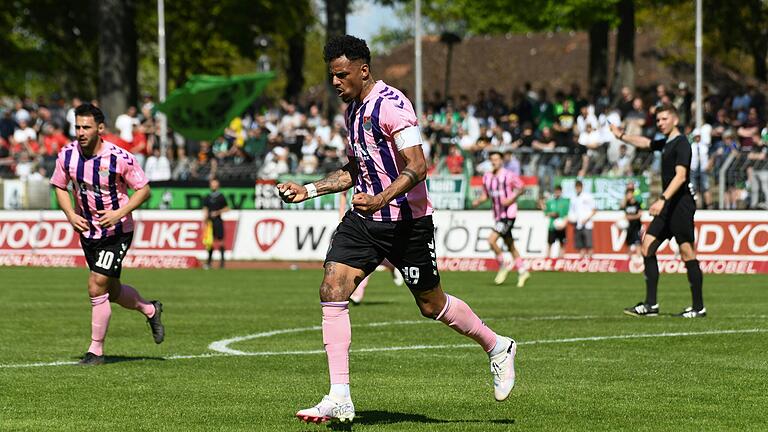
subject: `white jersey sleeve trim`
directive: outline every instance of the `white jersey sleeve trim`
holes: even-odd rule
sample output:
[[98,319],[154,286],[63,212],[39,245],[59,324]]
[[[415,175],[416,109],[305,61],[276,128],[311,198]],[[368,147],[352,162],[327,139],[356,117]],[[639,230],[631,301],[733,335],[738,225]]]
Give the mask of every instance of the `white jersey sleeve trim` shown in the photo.
[[422,145],[422,141],[421,137],[420,128],[417,126],[410,126],[401,130],[394,135],[394,140],[398,151],[401,151],[407,148]]

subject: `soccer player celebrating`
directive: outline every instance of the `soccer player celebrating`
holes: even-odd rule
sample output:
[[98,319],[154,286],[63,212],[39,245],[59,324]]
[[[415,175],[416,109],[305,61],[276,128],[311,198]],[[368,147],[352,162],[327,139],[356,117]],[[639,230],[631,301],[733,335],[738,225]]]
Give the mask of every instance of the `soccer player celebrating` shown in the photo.
[[[490,198],[492,202],[492,209],[495,221],[494,227],[488,238],[488,242],[496,257],[499,266],[499,270],[494,280],[497,285],[501,285],[506,279],[509,271],[518,268],[518,276],[517,287],[522,288],[530,274],[514,243],[512,233],[517,213],[517,199],[523,190],[523,184],[520,178],[514,173],[505,169],[502,152],[494,150],[488,155],[493,169],[483,175],[483,191],[481,196],[473,202],[473,207],[476,207]],[[513,259],[506,260],[502,250],[497,243],[500,236],[505,242]]]
[[642,240],[641,251],[644,260],[646,287],[646,300],[626,309],[625,313],[635,316],[658,316],[657,289],[659,274],[658,263],[655,253],[662,241],[675,237],[679,247],[681,257],[685,263],[692,296],[692,305],[676,316],[688,318],[696,318],[706,316],[702,293],[703,277],[694,248],[694,215],[696,207],[689,185],[690,177],[691,147],[687,139],[678,129],[679,118],[675,107],[671,105],[663,105],[656,110],[656,122],[658,130],[664,135],[663,139],[653,141],[645,136],[627,135],[615,125],[611,125],[611,130],[617,138],[640,149],[649,149],[662,152],[661,174],[663,191],[659,199],[649,207],[649,214],[655,217],[650,224]]
[[512,339],[498,335],[484,324],[465,302],[443,292],[436,262],[432,208],[426,186],[426,163],[416,116],[410,102],[403,93],[381,81],[375,81],[370,70],[370,52],[364,40],[347,35],[331,39],[324,48],[324,57],[328,65],[332,83],[340,97],[349,104],[345,116],[349,137],[347,148],[349,163],[318,181],[306,185],[283,183],[276,186],[286,203],[298,203],[324,194],[340,192],[355,187],[351,210],[346,214],[338,227],[325,260],[325,275],[320,287],[323,338],[330,372],[330,392],[316,406],[298,411],[295,415],[304,422],[351,421],[355,414],[349,387],[349,349],[352,335],[347,301],[357,285],[386,258],[400,270],[423,316],[441,321],[458,332],[476,341],[489,355],[496,399],[505,401],[515,384],[514,362],[516,344]]
[[[85,103],[75,109],[76,141],[62,148],[58,155],[54,173],[50,182],[54,187],[58,204],[75,230],[80,233],[80,240],[90,271],[88,290],[92,306],[92,324],[91,343],[80,365],[99,365],[104,363],[103,346],[111,314],[110,302],[115,302],[125,308],[139,311],[147,317],[155,343],[161,343],[164,338],[164,328],[161,322],[162,305],[159,301],[146,302],[132,286],[121,284],[120,277],[123,261],[131,242],[134,224],[130,213],[142,204],[151,194],[146,176],[133,156],[112,143],[102,140],[101,135],[104,131],[104,115],[98,107]],[[73,207],[67,187],[71,180],[76,207]],[[136,192],[129,198],[126,192],[126,185]]]

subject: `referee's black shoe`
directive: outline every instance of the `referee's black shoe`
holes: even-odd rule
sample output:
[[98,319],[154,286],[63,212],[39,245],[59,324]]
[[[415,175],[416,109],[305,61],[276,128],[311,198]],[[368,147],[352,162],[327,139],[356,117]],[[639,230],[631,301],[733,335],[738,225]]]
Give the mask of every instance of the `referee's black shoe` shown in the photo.
[[78,365],[88,366],[92,366],[103,365],[105,362],[104,356],[97,355],[91,352],[87,352],[84,356],[78,363]]
[[147,321],[151,329],[154,340],[156,344],[162,343],[164,339],[164,326],[161,321],[161,317],[163,309],[162,303],[156,300],[149,302],[154,306],[155,310],[155,314],[151,318],[147,318]]
[[692,307],[687,307],[684,311],[679,314],[675,315],[676,317],[689,318],[699,318],[706,317],[706,309],[704,306],[701,310],[697,310]]
[[628,315],[641,317],[639,316],[653,317],[659,315],[659,308],[658,304],[651,305],[641,302],[634,306],[624,309],[624,313]]

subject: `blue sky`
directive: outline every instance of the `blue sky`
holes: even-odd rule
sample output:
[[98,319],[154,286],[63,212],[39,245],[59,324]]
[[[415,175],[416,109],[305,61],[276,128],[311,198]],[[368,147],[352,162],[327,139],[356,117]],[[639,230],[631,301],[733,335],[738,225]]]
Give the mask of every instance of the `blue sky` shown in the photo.
[[401,24],[395,14],[393,8],[382,6],[377,3],[370,0],[355,0],[352,5],[352,11],[347,17],[347,27],[348,33],[369,41],[371,37],[379,33],[380,27],[399,27]]

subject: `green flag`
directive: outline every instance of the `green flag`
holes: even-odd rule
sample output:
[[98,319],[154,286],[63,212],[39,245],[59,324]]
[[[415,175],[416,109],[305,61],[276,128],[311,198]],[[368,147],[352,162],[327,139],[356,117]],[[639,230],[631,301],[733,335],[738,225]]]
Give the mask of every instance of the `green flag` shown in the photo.
[[212,140],[222,134],[226,126],[237,116],[243,113],[248,106],[261,94],[266,86],[274,77],[274,73],[270,72],[252,74],[227,77],[206,75],[195,75],[181,87],[173,91],[163,103],[158,106],[158,110],[166,114],[169,126],[187,138],[197,140]]

